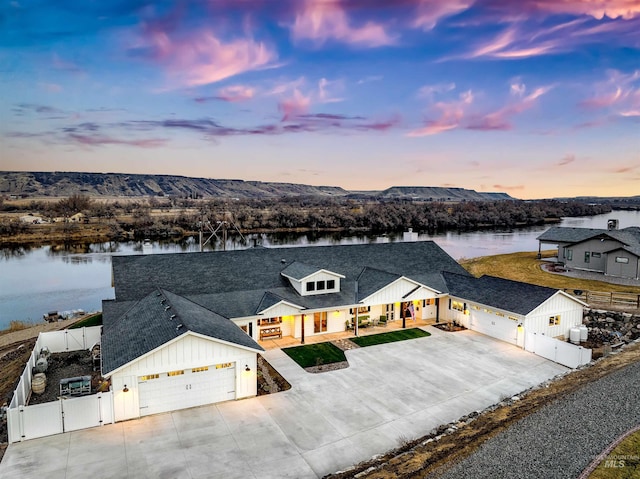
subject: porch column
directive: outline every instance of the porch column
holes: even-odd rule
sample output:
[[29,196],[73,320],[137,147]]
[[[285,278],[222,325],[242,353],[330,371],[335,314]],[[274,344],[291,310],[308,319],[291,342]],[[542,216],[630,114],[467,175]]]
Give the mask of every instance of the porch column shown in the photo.
[[304,344],[305,342],[305,314],[302,314],[301,317],[301,344]]

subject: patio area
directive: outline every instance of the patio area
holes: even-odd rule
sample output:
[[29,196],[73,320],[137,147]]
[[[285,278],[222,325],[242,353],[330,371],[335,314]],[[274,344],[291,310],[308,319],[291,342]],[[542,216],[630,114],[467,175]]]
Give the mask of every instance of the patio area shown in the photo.
[[[265,339],[257,342],[266,350],[278,349],[301,345],[301,339],[290,336],[284,336],[281,338]],[[351,330],[339,332],[314,335],[305,335],[305,339],[304,344],[312,344],[350,338],[355,336],[355,332]],[[358,329],[358,336],[364,336],[402,329],[402,320],[389,321],[385,326],[370,326]],[[417,320],[406,319],[406,328],[430,326],[436,323],[436,319],[422,320]]]

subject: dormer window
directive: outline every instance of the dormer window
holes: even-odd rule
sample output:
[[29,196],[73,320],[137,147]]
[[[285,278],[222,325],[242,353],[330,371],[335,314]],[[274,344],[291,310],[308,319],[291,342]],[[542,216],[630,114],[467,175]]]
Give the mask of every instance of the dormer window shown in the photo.
[[280,274],[289,279],[290,283],[301,296],[335,293],[340,291],[340,280],[345,277],[341,274],[313,266],[307,265],[302,263],[294,262],[287,266]]

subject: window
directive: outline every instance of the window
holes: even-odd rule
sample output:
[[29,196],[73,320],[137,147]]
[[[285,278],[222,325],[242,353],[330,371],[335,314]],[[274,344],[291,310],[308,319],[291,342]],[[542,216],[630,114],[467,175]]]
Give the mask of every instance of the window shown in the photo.
[[589,263],[590,261],[590,253],[589,251],[585,251],[584,256],[584,261],[585,263]]
[[566,258],[568,261],[572,261],[573,252],[572,249],[568,248],[566,250]]
[[509,317],[508,315],[508,319],[515,321],[519,321],[519,318],[510,315]]
[[326,283],[326,287],[328,290],[332,290],[335,289],[335,280],[327,280]]
[[151,374],[149,375],[141,376],[140,379],[140,381],[145,381],[149,380],[158,379],[159,378],[159,374]]
[[182,375],[184,374],[184,370],[179,370],[175,371],[172,371],[167,373],[169,377]]
[[282,322],[282,317],[274,317],[270,318],[266,318],[258,319],[258,325],[260,326],[283,323]]
[[206,365],[205,367],[201,367],[195,368],[192,369],[192,373],[195,373],[208,371],[209,368]]
[[472,309],[476,310],[480,310],[481,309],[480,307],[476,305],[472,305]]
[[316,289],[319,291],[324,290],[325,288],[325,281],[317,281],[316,285]]
[[216,369],[220,369],[231,368],[233,365],[233,363],[229,362],[227,363],[216,364]]
[[549,326],[556,326],[560,325],[560,315],[556,315],[554,316],[550,316],[549,319]]
[[452,301],[451,304],[451,309],[459,311],[464,311],[464,305],[462,302],[456,301]]
[[616,257],[615,260],[616,263],[628,264],[629,262],[629,258],[627,257]]
[[599,252],[591,252],[591,257],[595,258],[599,258],[601,257],[601,253]]
[[423,307],[429,306],[435,304],[435,300],[434,298],[431,298],[423,300]]
[[327,332],[327,312],[315,312],[314,315],[314,333]]
[[306,291],[309,292],[315,291],[315,282],[307,282],[306,285]]
[[500,317],[504,317],[504,314],[500,312],[496,312],[495,314]]

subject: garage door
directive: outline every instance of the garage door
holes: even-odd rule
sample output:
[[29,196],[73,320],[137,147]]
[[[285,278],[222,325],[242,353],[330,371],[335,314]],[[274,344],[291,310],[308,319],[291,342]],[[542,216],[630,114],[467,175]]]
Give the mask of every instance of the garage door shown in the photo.
[[517,337],[517,322],[504,317],[498,316],[492,313],[488,313],[480,311],[472,311],[470,321],[471,329],[481,333],[516,345]]
[[140,415],[143,416],[235,399],[235,363],[226,363],[216,365],[143,376],[139,378],[139,393]]

